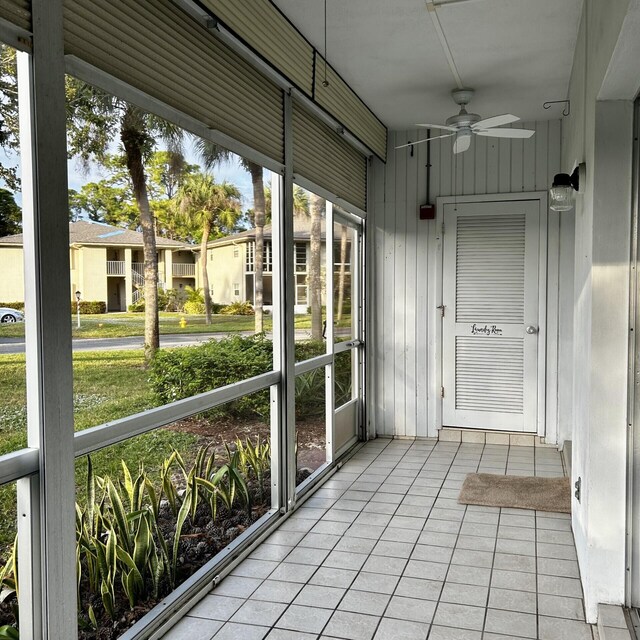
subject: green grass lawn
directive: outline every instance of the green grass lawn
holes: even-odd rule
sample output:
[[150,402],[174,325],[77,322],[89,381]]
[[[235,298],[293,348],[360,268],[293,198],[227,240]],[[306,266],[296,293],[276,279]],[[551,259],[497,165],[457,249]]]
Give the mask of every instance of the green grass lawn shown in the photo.
[[[141,350],[130,351],[86,352],[74,354],[74,407],[75,429],[79,430],[142,411],[157,404],[149,385],[143,363],[143,354]],[[156,470],[174,448],[186,454],[195,450],[199,441],[196,436],[165,429],[159,429],[93,454],[92,460],[97,474],[119,474],[121,460],[125,460],[133,471],[142,461],[148,471]],[[0,455],[26,446],[25,379],[25,360],[23,355],[0,356]],[[0,546],[0,551],[12,541],[15,534],[15,485],[0,486]],[[86,481],[86,457],[76,462],[76,480],[81,494]]]
[[[254,316],[241,316],[215,315],[211,325],[205,324],[205,318],[201,315],[186,315],[177,313],[163,312],[159,314],[160,334],[171,334],[226,333],[254,330],[255,325]],[[144,313],[111,313],[95,315],[81,315],[81,328],[77,328],[75,316],[71,317],[73,338],[110,338],[142,336],[144,332]],[[0,324],[0,339],[24,337],[24,323]],[[311,329],[311,315],[296,315],[294,326],[298,329]],[[351,320],[350,316],[346,316],[336,325],[340,327],[349,327]],[[272,316],[265,316],[265,331],[272,331]],[[182,318],[188,323],[183,329],[179,324]]]
[[[215,315],[211,325],[206,325],[204,315],[185,315],[177,313],[163,312],[159,314],[160,334],[187,334],[217,332],[228,333],[254,330],[255,321],[253,316],[243,316]],[[142,336],[144,332],[144,313],[111,313],[94,315],[81,315],[81,328],[77,329],[75,316],[71,317],[73,338],[97,338]],[[24,323],[0,324],[0,339],[10,337],[24,337]],[[266,330],[271,331],[272,321],[270,317],[265,317],[265,324]],[[187,321],[186,327],[182,328],[179,323],[182,317]]]

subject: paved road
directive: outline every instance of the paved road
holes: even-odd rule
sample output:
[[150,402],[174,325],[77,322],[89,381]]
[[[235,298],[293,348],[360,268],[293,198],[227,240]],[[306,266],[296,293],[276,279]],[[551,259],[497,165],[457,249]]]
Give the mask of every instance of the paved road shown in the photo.
[[[143,348],[143,337],[106,338],[86,338],[73,340],[73,351],[94,351],[117,350],[139,349]],[[194,345],[213,339],[221,339],[231,334],[228,333],[203,333],[199,334],[169,334],[160,336],[160,346],[164,348]],[[5,338],[0,340],[0,355],[24,353],[25,349],[25,343],[24,338]],[[299,339],[309,338],[309,330],[297,330],[295,336]],[[239,332],[232,334],[250,336],[252,332]],[[271,338],[270,333],[266,336]]]

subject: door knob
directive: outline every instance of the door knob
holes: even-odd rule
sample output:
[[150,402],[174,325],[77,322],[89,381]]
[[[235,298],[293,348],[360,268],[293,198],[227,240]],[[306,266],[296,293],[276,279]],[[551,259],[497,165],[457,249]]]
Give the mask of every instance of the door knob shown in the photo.
[[532,334],[536,334],[538,332],[538,328],[532,325],[530,325],[526,327],[526,333],[532,335]]

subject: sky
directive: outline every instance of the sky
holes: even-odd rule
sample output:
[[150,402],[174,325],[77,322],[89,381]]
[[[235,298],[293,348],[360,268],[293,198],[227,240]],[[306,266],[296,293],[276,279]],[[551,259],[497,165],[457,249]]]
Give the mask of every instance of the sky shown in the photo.
[[[244,211],[253,207],[253,193],[250,175],[240,166],[236,155],[233,159],[216,167],[213,173],[217,182],[228,181],[237,186],[242,195],[242,205]],[[69,188],[79,191],[83,185],[92,182],[96,182],[107,177],[108,173],[105,169],[94,163],[89,166],[88,171],[84,169],[79,161],[71,158],[68,162],[68,184]],[[6,166],[20,167],[19,157],[15,154],[7,155],[4,150],[0,148],[0,163]],[[185,149],[185,158],[188,163],[195,164],[200,164],[200,160],[193,148],[193,142],[188,142]],[[15,193],[16,203],[21,204],[21,194]],[[112,152],[118,152],[117,146],[114,142]],[[6,186],[0,180],[0,187]]]

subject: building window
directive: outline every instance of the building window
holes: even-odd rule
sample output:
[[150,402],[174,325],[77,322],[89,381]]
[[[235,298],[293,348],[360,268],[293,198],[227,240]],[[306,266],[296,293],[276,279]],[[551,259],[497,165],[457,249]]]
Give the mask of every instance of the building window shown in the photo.
[[236,258],[240,257],[239,256],[239,249],[235,248],[233,253],[233,257]]
[[273,263],[273,259],[272,244],[270,241],[265,241],[263,247],[263,272],[272,272]]
[[240,285],[239,283],[235,283],[234,282],[233,287],[234,296],[239,297],[240,295]]
[[248,272],[254,272],[254,263],[255,245],[252,241],[246,244],[245,269]]
[[307,248],[305,243],[295,243],[295,266],[296,272],[307,272]]
[[302,274],[300,275],[296,275],[296,299],[295,303],[298,305],[304,305],[308,304],[308,286],[307,279],[306,275]]

